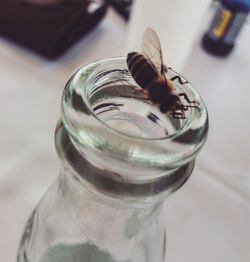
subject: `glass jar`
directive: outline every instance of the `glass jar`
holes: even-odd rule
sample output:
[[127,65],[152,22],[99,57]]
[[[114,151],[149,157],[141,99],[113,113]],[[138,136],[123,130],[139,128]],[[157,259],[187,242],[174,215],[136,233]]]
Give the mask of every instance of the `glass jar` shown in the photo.
[[[138,88],[128,71],[125,58],[113,58],[95,62],[83,67],[71,77],[66,86],[62,99],[61,118],[55,131],[55,144],[62,163],[60,174],[36,208],[27,223],[21,242],[17,262],[129,262],[164,261],[166,250],[166,234],[164,220],[162,213],[163,202],[167,196],[182,186],[190,176],[194,167],[195,158],[205,141],[208,128],[208,120],[206,108],[197,91],[188,83],[181,84],[182,81],[175,81],[176,92],[183,93],[198,106],[186,107],[185,117],[177,118],[172,114],[164,114],[141,93],[137,92]],[[177,80],[183,78],[169,68],[167,75]],[[183,97],[182,103],[187,103]]]

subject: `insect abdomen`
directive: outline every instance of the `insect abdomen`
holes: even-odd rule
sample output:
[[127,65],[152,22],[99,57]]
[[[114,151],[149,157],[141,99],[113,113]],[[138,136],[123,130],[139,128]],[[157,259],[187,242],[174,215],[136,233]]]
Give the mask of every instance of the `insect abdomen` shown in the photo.
[[157,78],[158,77],[157,73],[147,60],[143,55],[135,52],[134,52],[127,54],[127,64],[130,72],[132,76],[136,82],[140,87],[145,89],[151,82],[153,80]]

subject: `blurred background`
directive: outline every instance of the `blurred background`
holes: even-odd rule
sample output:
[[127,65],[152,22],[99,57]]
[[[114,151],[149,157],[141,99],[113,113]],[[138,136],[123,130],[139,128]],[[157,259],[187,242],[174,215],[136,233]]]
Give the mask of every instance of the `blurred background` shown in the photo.
[[19,241],[29,214],[58,175],[60,164],[54,148],[54,130],[60,115],[60,100],[63,89],[68,79],[77,69],[90,62],[103,58],[126,55],[128,51],[140,50],[142,34],[146,27],[151,26],[156,30],[161,40],[164,61],[186,77],[195,86],[202,96],[207,106],[210,118],[210,130],[207,143],[198,158],[194,173],[186,185],[166,201],[165,208],[168,237],[167,259],[172,262],[197,261],[207,261],[248,262],[250,258],[250,109],[250,55],[249,48],[250,40],[249,9],[250,3],[246,0],[213,1],[209,0],[176,0],[138,1],[122,0],[90,1],[80,0],[0,0],[0,179],[0,260],[6,262],[15,261]]

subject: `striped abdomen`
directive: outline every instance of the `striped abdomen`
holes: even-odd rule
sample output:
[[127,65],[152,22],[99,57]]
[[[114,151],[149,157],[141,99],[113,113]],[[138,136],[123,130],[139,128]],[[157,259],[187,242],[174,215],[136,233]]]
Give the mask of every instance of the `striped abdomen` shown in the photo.
[[134,52],[127,54],[127,62],[128,68],[132,76],[136,82],[141,88],[145,89],[154,80],[158,78],[158,75],[155,69],[154,69],[143,55],[135,52]]

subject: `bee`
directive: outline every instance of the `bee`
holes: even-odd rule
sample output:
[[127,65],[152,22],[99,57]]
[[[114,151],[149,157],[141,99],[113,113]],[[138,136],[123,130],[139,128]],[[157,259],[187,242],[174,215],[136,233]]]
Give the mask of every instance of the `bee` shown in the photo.
[[[185,93],[177,94],[175,91],[175,87],[173,81],[177,79],[181,85],[187,83],[187,81],[183,81],[179,76],[175,76],[171,79],[167,79],[166,75],[168,68],[163,62],[162,53],[160,42],[158,37],[156,33],[153,29],[149,28],[145,31],[143,38],[142,47],[142,53],[132,52],[127,55],[127,65],[130,73],[135,81],[141,89],[134,91],[139,93],[141,92],[145,94],[146,96],[152,103],[157,105],[162,113],[170,113],[173,118],[180,119],[184,119],[185,117],[184,111],[188,110],[189,107],[193,107],[198,108],[195,101],[190,101]],[[188,103],[188,105],[183,105],[179,96],[183,96]]]

